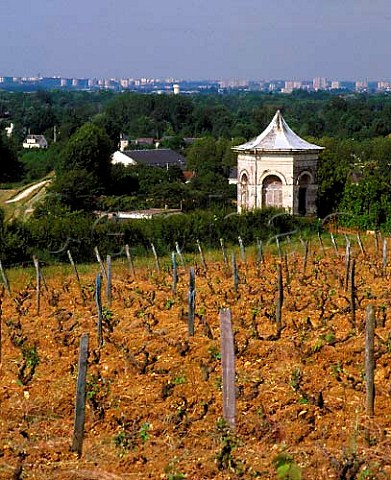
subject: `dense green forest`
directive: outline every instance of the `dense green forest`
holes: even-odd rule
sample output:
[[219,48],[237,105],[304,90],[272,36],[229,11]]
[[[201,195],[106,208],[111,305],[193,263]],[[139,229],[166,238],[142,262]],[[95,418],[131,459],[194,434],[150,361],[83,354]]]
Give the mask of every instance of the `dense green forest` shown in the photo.
[[[338,211],[341,223],[366,229],[391,230],[391,194],[391,95],[344,94],[295,92],[289,95],[245,92],[222,95],[150,95],[131,93],[40,91],[33,93],[0,92],[0,181],[3,189],[15,183],[20,185],[35,181],[55,170],[56,175],[46,199],[30,219],[21,226],[17,221],[2,226],[3,237],[11,245],[22,229],[27,242],[33,243],[37,233],[37,221],[47,233],[57,221],[59,225],[72,219],[73,223],[91,222],[90,212],[165,206],[176,208],[181,204],[184,211],[216,210],[227,215],[234,210],[235,187],[228,185],[228,174],[237,161],[230,147],[257,135],[268,125],[277,109],[281,110],[290,127],[301,136],[326,148],[321,155],[318,179],[318,214],[321,219]],[[168,170],[139,166],[135,167],[111,166],[110,155],[117,149],[120,133],[132,139],[151,137],[158,141],[161,147],[172,148],[186,157],[188,169],[198,174],[188,183],[184,183],[183,173],[174,167]],[[20,145],[28,132],[45,135],[50,147],[43,151],[24,151]],[[8,139],[3,130],[12,122],[14,126],[13,135]],[[52,226],[43,225],[49,212]],[[10,252],[9,247],[4,244],[1,250]]]

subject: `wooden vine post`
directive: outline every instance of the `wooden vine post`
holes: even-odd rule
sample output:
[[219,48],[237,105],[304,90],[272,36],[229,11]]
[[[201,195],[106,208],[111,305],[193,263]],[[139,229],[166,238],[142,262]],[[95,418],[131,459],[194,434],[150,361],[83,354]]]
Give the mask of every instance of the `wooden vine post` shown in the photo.
[[9,295],[11,295],[11,291],[10,286],[6,273],[4,269],[1,260],[0,263],[0,270],[2,279],[5,287]]
[[184,267],[185,269],[185,264],[183,256],[179,246],[178,242],[175,242],[175,245],[176,251],[180,260],[183,269]]
[[330,236],[331,240],[334,250],[336,256],[338,256],[338,249],[337,244],[335,240],[334,236],[332,232],[330,232]]
[[232,265],[233,279],[234,289],[236,293],[238,290],[239,280],[239,276],[237,266],[235,253],[233,251],[232,254]]
[[278,263],[277,268],[278,266],[278,277],[277,281],[278,285],[278,293],[276,305],[276,320],[277,338],[279,338],[281,334],[282,328],[282,309],[284,297],[283,286],[282,268],[281,263]]
[[97,309],[98,316],[97,325],[97,339],[98,347],[101,347],[103,344],[103,329],[102,325],[103,319],[103,313],[101,296],[102,280],[102,274],[98,273],[96,277],[96,282],[95,297]]
[[67,250],[67,255],[70,262],[76,279],[79,289],[82,302],[83,306],[85,305],[85,299],[78,271],[75,263],[71,254],[70,250]]
[[127,243],[125,246],[125,251],[129,266],[129,269],[132,276],[135,277],[135,271],[132,257],[130,251],[129,245]]
[[387,259],[388,255],[387,248],[387,240],[385,237],[383,240],[383,245],[382,254],[383,252],[382,259],[382,268],[383,266],[382,273],[384,277],[386,275],[387,265]]
[[105,266],[103,261],[101,257],[99,252],[98,247],[95,247],[94,249],[97,260],[100,266],[101,271],[103,276],[107,279],[107,274]]
[[188,332],[189,336],[194,336],[194,328],[195,306],[195,272],[193,267],[190,268],[189,281],[188,304],[189,309],[188,318]]
[[109,307],[111,307],[112,299],[112,265],[111,256],[107,254],[106,261],[107,278],[106,287],[106,300]]
[[276,245],[279,257],[282,258],[282,252],[279,239],[280,238],[276,237]]
[[373,305],[369,305],[367,308],[366,324],[365,347],[365,367],[366,389],[366,410],[369,417],[374,417],[375,388],[374,379],[375,366],[374,349],[375,321],[375,314]]
[[0,366],[2,362],[2,299],[0,296]]
[[220,243],[222,251],[223,258],[224,262],[225,265],[228,266],[228,259],[226,250],[223,238],[220,238]]
[[264,259],[263,252],[263,244],[262,240],[261,240],[257,238],[257,264],[259,264],[263,263]]
[[238,238],[238,239],[241,255],[241,259],[244,264],[246,264],[246,257],[244,244],[242,239],[240,235]]
[[87,362],[88,358],[88,346],[89,338],[88,334],[83,334],[80,340],[80,345],[78,365],[78,373],[76,391],[75,411],[74,422],[74,429],[71,450],[77,453],[79,457],[82,455],[82,450],[84,433],[85,415],[86,391]]
[[303,277],[305,276],[307,267],[308,260],[309,244],[308,240],[304,241],[304,250],[303,267]]
[[236,421],[236,404],[235,381],[235,364],[234,341],[232,329],[231,309],[220,309],[221,350],[222,374],[223,407],[223,416],[228,425],[233,429],[235,429]]
[[196,244],[197,242],[197,247],[200,255],[201,261],[204,271],[205,272],[207,271],[207,267],[205,259],[202,248],[200,241],[197,238]]
[[351,323],[353,328],[356,328],[356,296],[355,275],[355,259],[353,258],[351,263],[350,276],[350,301],[351,319]]
[[172,252],[171,258],[172,260],[172,287],[173,295],[176,296],[177,292],[177,284],[178,280],[177,265],[175,256],[175,252]]
[[357,240],[362,256],[363,254],[364,260],[366,257],[366,255],[364,247],[359,232],[357,234]]
[[157,273],[158,271],[160,274],[160,266],[159,259],[157,254],[156,249],[153,243],[151,243],[151,248],[154,256]]
[[321,235],[319,231],[318,232],[318,237],[319,243],[321,247],[322,252],[324,256],[326,255],[325,250],[324,243]]
[[33,255],[33,261],[36,272],[36,303],[37,308],[36,310],[38,316],[40,312],[40,306],[41,286],[41,277],[39,261],[37,257]]
[[349,274],[351,259],[351,246],[350,242],[346,236],[346,242],[345,257],[344,261],[345,267],[345,278],[344,283],[346,293],[348,291],[349,281]]

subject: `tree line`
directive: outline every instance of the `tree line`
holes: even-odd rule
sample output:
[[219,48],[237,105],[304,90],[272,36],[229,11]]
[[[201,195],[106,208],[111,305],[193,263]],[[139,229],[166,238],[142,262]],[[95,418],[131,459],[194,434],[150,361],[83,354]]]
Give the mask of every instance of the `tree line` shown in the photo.
[[[343,222],[365,228],[388,228],[389,218],[391,143],[391,97],[386,94],[344,94],[296,92],[289,95],[246,92],[223,95],[196,95],[192,96],[148,95],[133,93],[38,91],[32,94],[0,92],[0,126],[15,123],[14,135],[8,139],[0,128],[0,181],[4,184],[15,181],[31,182],[55,170],[56,178],[51,191],[65,211],[109,210],[182,205],[188,211],[232,203],[236,189],[228,184],[227,177],[237,161],[231,147],[257,135],[268,125],[276,110],[280,109],[292,129],[302,136],[326,148],[321,155],[318,179],[318,214],[322,218],[333,212],[344,213]],[[110,166],[110,155],[116,150],[121,132],[131,138],[150,137],[161,140],[159,145],[175,149],[187,158],[187,169],[197,173],[189,184],[184,183],[183,173],[174,168],[167,171],[140,166],[135,167]],[[47,151],[22,151],[21,142],[28,131],[47,135],[50,145]],[[54,126],[57,142],[53,142]],[[185,143],[190,136],[192,143]]]

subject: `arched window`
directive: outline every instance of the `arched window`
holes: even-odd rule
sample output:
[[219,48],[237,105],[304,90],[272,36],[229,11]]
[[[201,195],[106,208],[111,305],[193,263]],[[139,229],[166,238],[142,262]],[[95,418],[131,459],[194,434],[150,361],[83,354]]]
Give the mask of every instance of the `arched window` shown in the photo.
[[271,206],[274,207],[283,207],[282,198],[282,182],[280,178],[275,175],[271,175],[266,177],[263,181],[262,186],[262,206],[265,207]]
[[248,210],[249,206],[248,182],[248,177],[246,173],[243,173],[240,180],[240,193],[241,191],[240,200],[241,210],[244,211]]

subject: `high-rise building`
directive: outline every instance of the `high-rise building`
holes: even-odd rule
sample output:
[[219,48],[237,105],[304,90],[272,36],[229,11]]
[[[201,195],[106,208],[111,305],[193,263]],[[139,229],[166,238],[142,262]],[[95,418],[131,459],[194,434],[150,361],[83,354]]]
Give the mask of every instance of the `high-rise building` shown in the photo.
[[327,79],[323,77],[317,77],[313,79],[313,89],[316,90],[325,90],[327,87]]

